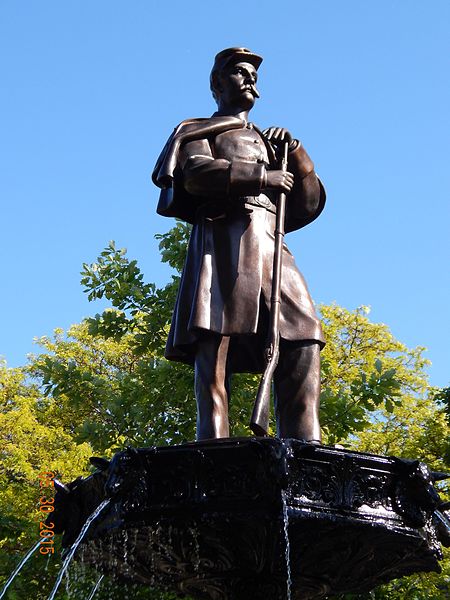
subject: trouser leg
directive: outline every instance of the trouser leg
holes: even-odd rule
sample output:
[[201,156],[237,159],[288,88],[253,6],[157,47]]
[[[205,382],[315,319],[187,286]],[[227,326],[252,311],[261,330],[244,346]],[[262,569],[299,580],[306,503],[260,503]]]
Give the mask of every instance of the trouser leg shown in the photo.
[[277,423],[277,433],[279,438],[291,438],[321,441],[321,434],[319,420],[320,374],[320,345],[315,341],[289,342],[281,340],[279,361],[274,377],[275,399],[275,411]]
[[228,404],[230,377],[227,364],[230,337],[209,333],[202,336],[197,345],[195,360],[195,392],[197,404],[197,440],[216,438],[229,437]]

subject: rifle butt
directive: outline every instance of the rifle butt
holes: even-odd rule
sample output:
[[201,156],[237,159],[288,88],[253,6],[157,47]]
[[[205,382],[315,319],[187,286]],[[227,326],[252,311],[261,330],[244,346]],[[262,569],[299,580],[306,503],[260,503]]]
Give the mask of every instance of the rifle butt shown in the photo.
[[250,427],[253,433],[258,436],[267,436],[269,427],[270,400],[272,376],[276,365],[271,365],[269,364],[260,382],[254,406],[250,423]]

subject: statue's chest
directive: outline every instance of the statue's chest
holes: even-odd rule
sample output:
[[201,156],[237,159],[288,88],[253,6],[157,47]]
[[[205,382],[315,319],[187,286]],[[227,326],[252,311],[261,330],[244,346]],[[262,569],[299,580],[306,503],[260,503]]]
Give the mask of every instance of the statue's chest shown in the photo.
[[252,162],[269,162],[267,151],[264,143],[260,135],[252,128],[227,131],[216,136],[214,143],[214,153],[216,158],[221,158],[229,160],[244,160]]

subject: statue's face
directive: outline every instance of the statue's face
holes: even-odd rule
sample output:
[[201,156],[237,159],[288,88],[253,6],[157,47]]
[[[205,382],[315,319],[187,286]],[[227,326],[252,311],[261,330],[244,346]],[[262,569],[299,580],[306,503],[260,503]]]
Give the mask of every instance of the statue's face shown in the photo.
[[220,75],[219,80],[219,92],[220,104],[229,106],[238,107],[247,111],[254,106],[255,100],[259,95],[256,89],[257,73],[255,68],[252,64],[245,62],[239,62],[228,66]]

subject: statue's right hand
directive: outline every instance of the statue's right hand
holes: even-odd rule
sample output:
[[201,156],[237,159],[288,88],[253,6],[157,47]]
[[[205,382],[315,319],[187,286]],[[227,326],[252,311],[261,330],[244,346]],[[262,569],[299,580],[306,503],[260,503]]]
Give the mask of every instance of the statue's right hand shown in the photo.
[[287,193],[291,192],[294,182],[294,175],[288,171],[276,170],[267,171],[267,180],[266,187]]

